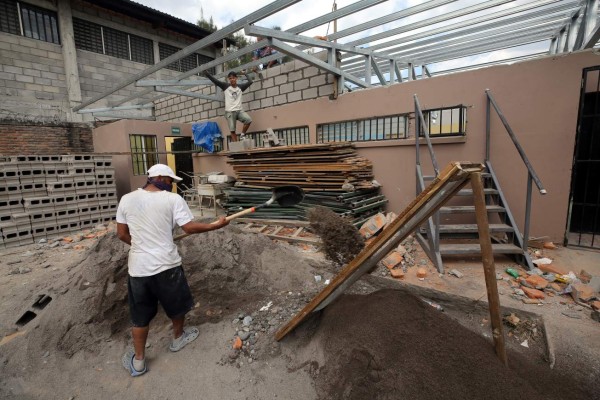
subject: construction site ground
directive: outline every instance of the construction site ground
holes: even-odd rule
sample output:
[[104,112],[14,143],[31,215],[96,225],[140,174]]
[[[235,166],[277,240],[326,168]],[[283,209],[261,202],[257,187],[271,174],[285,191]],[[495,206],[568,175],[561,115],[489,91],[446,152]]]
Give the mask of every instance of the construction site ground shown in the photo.
[[[414,241],[411,255],[414,261],[402,280],[392,278],[382,265],[364,276],[325,310],[315,314],[280,342],[274,341],[274,333],[310,301],[339,270],[312,245],[274,241],[261,234],[244,232],[233,224],[224,229],[183,239],[179,245],[188,279],[197,303],[187,319],[201,330],[199,338],[177,353],[169,353],[170,325],[162,310],[151,325],[147,355],[149,373],[132,379],[121,365],[121,356],[131,344],[126,296],[127,247],[116,238],[114,223],[57,240],[0,251],[0,399],[193,399],[485,399],[594,399],[600,392],[600,324],[590,318],[590,310],[574,303],[567,295],[548,297],[542,305],[526,304],[514,297],[506,280],[497,280],[504,314],[515,313],[522,322],[517,328],[504,325],[509,364],[506,369],[494,355],[482,263],[475,258],[446,261],[445,269],[461,271],[462,277],[438,273]],[[582,269],[595,276],[600,276],[599,252],[560,248],[542,251],[556,264],[578,272]],[[514,262],[508,259],[496,259],[496,271],[501,275]],[[235,336],[244,337],[242,350],[232,349]],[[415,277],[418,266],[428,270],[425,279]],[[429,298],[439,307],[433,307],[418,298]]]

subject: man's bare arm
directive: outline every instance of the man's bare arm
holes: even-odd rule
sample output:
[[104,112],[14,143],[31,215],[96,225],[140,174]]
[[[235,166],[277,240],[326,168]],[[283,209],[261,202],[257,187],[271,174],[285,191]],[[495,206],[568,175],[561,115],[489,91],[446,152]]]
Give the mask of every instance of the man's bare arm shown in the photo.
[[117,235],[119,239],[129,245],[131,245],[131,237],[129,229],[127,224],[117,223]]

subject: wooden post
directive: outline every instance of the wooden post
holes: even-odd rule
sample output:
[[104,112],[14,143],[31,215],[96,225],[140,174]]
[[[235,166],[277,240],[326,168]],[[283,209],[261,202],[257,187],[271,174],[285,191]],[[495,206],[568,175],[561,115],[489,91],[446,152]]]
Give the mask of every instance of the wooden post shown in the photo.
[[487,291],[493,338],[496,353],[504,365],[508,365],[500,311],[500,304],[496,278],[493,254],[490,235],[481,172],[474,172],[470,175],[475,207],[475,211],[479,235],[479,240],[481,248],[485,280]]

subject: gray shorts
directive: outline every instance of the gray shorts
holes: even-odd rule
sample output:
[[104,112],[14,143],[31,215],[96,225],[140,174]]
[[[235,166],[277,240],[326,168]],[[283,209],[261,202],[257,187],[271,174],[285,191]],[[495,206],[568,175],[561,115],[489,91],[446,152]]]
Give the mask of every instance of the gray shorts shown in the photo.
[[229,112],[225,111],[225,117],[227,121],[231,133],[236,131],[236,122],[238,120],[244,124],[250,124],[252,121],[251,117],[247,113],[243,111],[233,111]]

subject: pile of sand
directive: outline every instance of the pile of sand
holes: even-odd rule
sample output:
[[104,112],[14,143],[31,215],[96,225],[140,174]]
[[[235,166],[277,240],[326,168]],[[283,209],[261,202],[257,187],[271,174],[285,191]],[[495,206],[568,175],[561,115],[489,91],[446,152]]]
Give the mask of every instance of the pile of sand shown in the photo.
[[381,290],[365,296],[344,295],[324,310],[321,315],[308,322],[288,339],[288,344],[300,346],[302,352],[320,360],[323,364],[311,366],[320,399],[478,399],[589,399],[591,388],[578,388],[568,379],[551,370],[542,360],[525,360],[514,354],[509,354],[510,368],[506,368],[495,355],[493,347],[488,341],[412,295],[394,290]]

